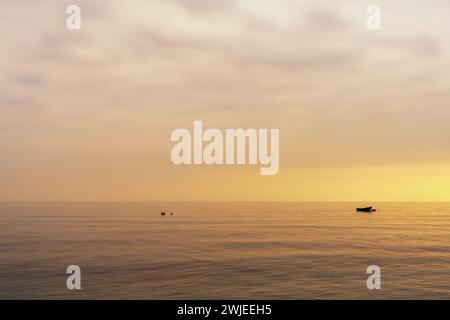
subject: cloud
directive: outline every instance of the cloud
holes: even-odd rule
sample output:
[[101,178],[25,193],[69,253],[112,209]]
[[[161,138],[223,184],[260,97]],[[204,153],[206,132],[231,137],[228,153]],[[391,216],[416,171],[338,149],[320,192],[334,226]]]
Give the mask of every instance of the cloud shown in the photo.
[[[450,128],[447,124],[450,75],[449,45],[447,32],[450,22],[446,18],[448,2],[434,1],[426,6],[416,1],[410,2],[407,9],[390,1],[378,2],[384,11],[382,31],[370,32],[365,27],[365,2],[353,0],[331,4],[327,1],[291,0],[269,1],[152,0],[112,1],[76,1],[82,7],[82,30],[69,32],[65,27],[65,2],[6,0],[0,3],[0,66],[0,149],[14,149],[27,159],[40,158],[46,153],[59,156],[61,163],[53,163],[59,171],[78,167],[71,159],[79,159],[84,164],[93,153],[99,157],[89,174],[94,175],[105,155],[145,159],[156,165],[136,168],[162,179],[168,169],[164,165],[170,146],[166,138],[173,128],[190,125],[193,120],[200,119],[210,126],[225,127],[280,127],[282,134],[284,166],[300,167],[304,165],[356,165],[388,163],[444,161],[449,154],[447,146]],[[6,157],[1,161],[19,170],[13,157]],[[356,157],[347,156],[356,153],[364,155]]]

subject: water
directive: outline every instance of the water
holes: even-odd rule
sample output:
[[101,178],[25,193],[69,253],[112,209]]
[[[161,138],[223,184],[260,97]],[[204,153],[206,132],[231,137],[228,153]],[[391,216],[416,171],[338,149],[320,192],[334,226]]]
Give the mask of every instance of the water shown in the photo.
[[[47,299],[63,298],[126,299],[132,298],[153,299],[215,299],[219,298],[250,299],[351,299],[450,298],[450,203],[375,203],[382,210],[372,215],[354,212],[357,203],[301,203],[291,202],[277,203],[255,202],[249,203],[168,203],[146,202],[118,203],[113,202],[85,203],[6,203],[0,203],[0,299]],[[69,291],[66,287],[66,267],[75,264],[82,268],[82,291]],[[373,264],[380,265],[382,273],[382,289],[369,291],[366,286],[366,267]],[[160,211],[174,211],[174,216],[160,217]]]

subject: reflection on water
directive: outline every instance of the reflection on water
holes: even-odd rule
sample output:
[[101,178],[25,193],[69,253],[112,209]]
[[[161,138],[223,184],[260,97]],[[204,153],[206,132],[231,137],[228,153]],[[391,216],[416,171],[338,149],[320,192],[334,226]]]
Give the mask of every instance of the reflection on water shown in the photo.
[[[263,202],[243,203],[161,203],[153,202],[115,203],[56,203],[0,203],[0,298],[128,298],[161,299],[205,298],[266,299],[276,298],[299,299],[314,299],[358,298],[369,299],[398,298],[450,298],[450,203],[375,203],[380,210],[371,215],[353,211],[361,203],[267,203]],[[73,263],[82,268],[82,290],[75,292],[67,291],[65,268]],[[373,264],[380,265],[382,272],[382,290],[369,291],[366,286],[366,267]],[[160,211],[174,212],[174,216],[160,217]]]

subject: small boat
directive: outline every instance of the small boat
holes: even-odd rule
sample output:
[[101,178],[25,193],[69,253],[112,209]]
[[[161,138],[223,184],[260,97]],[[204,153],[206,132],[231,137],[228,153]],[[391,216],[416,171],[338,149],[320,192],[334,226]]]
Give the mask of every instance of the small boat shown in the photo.
[[173,213],[171,211],[170,215],[173,216]]
[[356,211],[359,212],[374,212],[377,210],[372,207],[365,207],[363,208],[356,208]]
[[165,216],[167,214],[165,212],[161,212],[161,216]]

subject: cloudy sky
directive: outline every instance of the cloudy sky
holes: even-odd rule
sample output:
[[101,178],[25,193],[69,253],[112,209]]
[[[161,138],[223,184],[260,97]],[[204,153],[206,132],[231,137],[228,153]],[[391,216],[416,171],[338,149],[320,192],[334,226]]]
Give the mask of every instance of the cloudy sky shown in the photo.
[[[450,25],[448,0],[375,0],[382,10],[382,30],[371,31],[366,28],[366,8],[375,1],[355,0],[336,1],[306,0],[103,0],[53,1],[1,0],[0,8],[0,200],[397,200],[450,200]],[[280,172],[275,176],[259,176],[259,166],[174,166],[170,160],[170,133],[177,128],[192,128],[193,120],[202,120],[205,127],[226,128],[280,128]],[[69,4],[80,5],[82,13],[82,29],[74,31],[66,30],[66,9]]]

